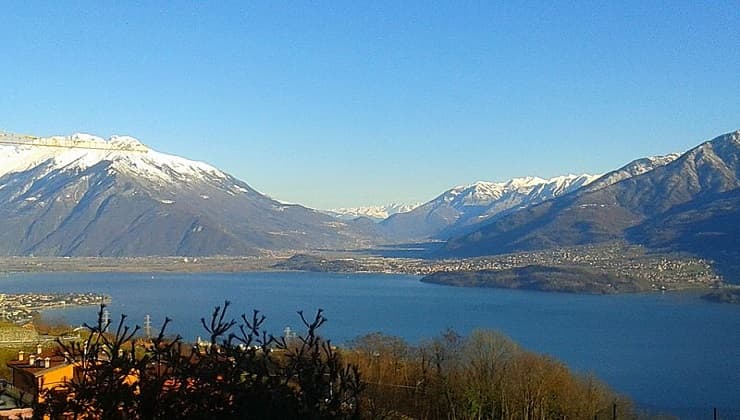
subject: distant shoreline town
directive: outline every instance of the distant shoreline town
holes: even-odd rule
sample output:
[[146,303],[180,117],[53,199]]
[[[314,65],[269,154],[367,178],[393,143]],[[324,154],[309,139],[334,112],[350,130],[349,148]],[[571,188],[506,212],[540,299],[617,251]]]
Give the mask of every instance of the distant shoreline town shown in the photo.
[[5,273],[22,272],[135,272],[141,273],[290,271],[405,274],[422,276],[422,281],[456,286],[514,288],[559,292],[603,294],[679,290],[715,290],[729,288],[710,261],[679,253],[656,253],[639,246],[619,242],[600,245],[591,245],[472,258],[452,259],[433,259],[388,257],[375,254],[344,251],[303,254],[275,254],[263,256],[231,257],[148,257],[116,258],[0,257],[0,265]]
[[17,324],[24,324],[32,321],[34,314],[40,311],[54,308],[96,305],[110,303],[111,299],[110,296],[88,292],[84,293],[39,293],[27,292],[29,293],[7,294],[0,294],[0,320]]

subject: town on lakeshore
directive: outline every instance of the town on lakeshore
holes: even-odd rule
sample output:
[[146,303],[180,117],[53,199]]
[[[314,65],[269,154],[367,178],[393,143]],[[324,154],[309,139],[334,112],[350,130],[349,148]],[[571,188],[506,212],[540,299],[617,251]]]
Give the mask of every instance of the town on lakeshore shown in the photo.
[[86,293],[38,293],[0,294],[0,320],[10,322],[16,324],[24,324],[30,322],[33,318],[35,314],[42,310],[54,308],[105,304],[110,302],[110,296],[88,292]]
[[[508,273],[516,269],[534,267],[549,270],[569,271],[579,274],[583,287],[560,287],[557,276],[547,280],[552,284],[541,290],[593,293],[592,285],[605,279],[611,281],[608,293],[731,288],[708,260],[676,252],[664,253],[648,251],[644,247],[620,242],[615,243],[589,245],[470,258],[448,259],[408,258],[381,256],[379,252],[328,251],[303,253],[268,253],[258,256],[232,257],[141,257],[120,258],[100,257],[67,258],[53,257],[0,257],[0,265],[6,273],[19,272],[218,272],[277,271],[282,270],[324,272],[410,274],[429,278],[437,273],[447,273],[445,283],[461,286],[500,287],[515,287],[508,284],[471,284],[464,281],[450,280],[452,275],[466,276],[470,273]],[[81,295],[75,298],[74,304],[96,303],[104,297]],[[71,303],[68,298],[61,297],[38,302],[62,302]]]

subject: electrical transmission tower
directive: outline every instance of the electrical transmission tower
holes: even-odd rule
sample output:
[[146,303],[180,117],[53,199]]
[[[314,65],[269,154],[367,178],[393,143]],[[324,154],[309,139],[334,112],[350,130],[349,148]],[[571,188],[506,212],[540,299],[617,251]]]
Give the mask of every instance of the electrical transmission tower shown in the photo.
[[144,334],[147,339],[151,338],[152,329],[151,318],[149,314],[148,314],[146,315],[145,316],[144,325],[143,330],[144,328]]

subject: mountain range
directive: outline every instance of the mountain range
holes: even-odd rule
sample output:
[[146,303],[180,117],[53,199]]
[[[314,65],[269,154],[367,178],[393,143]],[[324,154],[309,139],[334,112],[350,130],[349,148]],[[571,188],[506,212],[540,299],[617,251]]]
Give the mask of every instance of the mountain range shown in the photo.
[[209,165],[154,151],[132,137],[114,136],[107,140],[84,134],[44,138],[3,134],[0,138],[0,255],[108,256],[165,255],[251,255],[267,250],[346,247],[366,244],[372,233],[303,206],[283,204],[258,192],[245,183]]
[[385,205],[342,208],[335,208],[322,211],[327,214],[343,220],[352,220],[361,217],[365,217],[377,222],[381,221],[392,215],[399,213],[405,213],[410,211],[421,205],[421,203],[411,204],[394,203]]
[[443,255],[470,256],[577,245],[616,240],[624,240],[645,245],[654,249],[681,250],[734,265],[738,253],[740,212],[738,199],[740,183],[740,130],[703,143],[679,156],[672,155],[652,161],[644,171],[631,171],[630,167],[639,161],[604,176],[583,188],[557,198],[534,205],[500,218],[472,232],[451,239],[442,251]]
[[599,177],[585,174],[562,176],[546,180],[538,177],[515,178],[505,182],[492,182],[480,181],[470,185],[458,186],[446,191],[434,199],[407,212],[392,215],[380,223],[381,230],[387,237],[403,241],[410,241],[428,239],[447,239],[490,221],[504,214],[562,195],[586,185]]
[[476,256],[619,240],[642,244],[650,248],[683,251],[732,264],[740,259],[739,174],[740,130],[717,137],[684,153],[638,159],[603,175],[568,175],[548,179],[525,177],[502,182],[478,182],[449,189],[428,202],[413,206],[398,205],[319,211],[295,204],[281,203],[257,191],[244,182],[209,165],[154,151],[134,138],[119,135],[106,140],[85,134],[43,138],[1,133],[0,138],[0,255],[111,256],[159,255],[251,255],[276,251],[361,248],[386,243],[444,241],[437,257]]

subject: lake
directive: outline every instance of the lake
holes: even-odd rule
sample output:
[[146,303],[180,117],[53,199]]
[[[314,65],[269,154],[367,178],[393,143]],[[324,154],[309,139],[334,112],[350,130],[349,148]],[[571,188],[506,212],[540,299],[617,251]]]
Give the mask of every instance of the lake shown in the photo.
[[[267,317],[267,329],[278,336],[287,325],[300,332],[297,309],[313,316],[317,308],[323,308],[328,319],[322,333],[337,344],[373,331],[400,336],[413,343],[435,336],[449,327],[464,335],[477,327],[500,330],[530,350],[550,354],[579,372],[593,372],[617,390],[630,396],[641,406],[679,414],[688,418],[711,418],[711,407],[731,408],[740,416],[740,306],[705,302],[695,294],[678,293],[594,296],[493,289],[460,288],[422,283],[418,277],[405,275],[266,272],[262,273],[178,273],[168,274],[98,273],[45,273],[7,274],[0,278],[0,292],[96,292],[108,294],[114,299],[109,306],[114,322],[123,313],[129,315],[130,322],[142,325],[146,314],[150,314],[156,331],[166,315],[174,320],[169,331],[180,333],[187,341],[206,335],[200,326],[200,317],[208,317],[215,306],[227,299],[233,302],[231,315],[235,317],[259,308]],[[97,309],[92,307],[49,310],[44,315],[51,319],[61,318],[74,324],[95,322]]]

